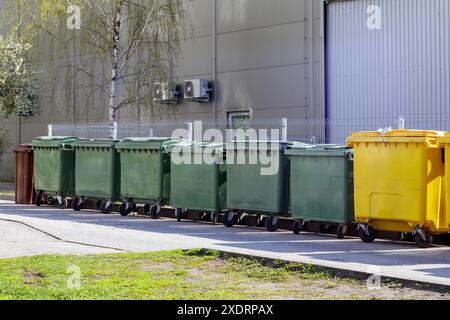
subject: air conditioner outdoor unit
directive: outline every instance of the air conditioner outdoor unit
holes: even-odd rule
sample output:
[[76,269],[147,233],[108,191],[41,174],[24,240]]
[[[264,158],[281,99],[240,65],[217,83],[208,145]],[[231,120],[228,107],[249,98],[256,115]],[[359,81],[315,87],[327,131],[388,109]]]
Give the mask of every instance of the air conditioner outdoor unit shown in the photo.
[[175,82],[169,81],[165,81],[167,82],[163,82],[155,83],[153,86],[153,101],[157,103],[168,104],[176,104],[179,102],[180,94],[178,90],[177,92],[177,86]]
[[210,102],[210,95],[212,90],[209,87],[208,80],[202,79],[193,79],[184,81],[184,95],[185,99],[190,101],[205,102]]

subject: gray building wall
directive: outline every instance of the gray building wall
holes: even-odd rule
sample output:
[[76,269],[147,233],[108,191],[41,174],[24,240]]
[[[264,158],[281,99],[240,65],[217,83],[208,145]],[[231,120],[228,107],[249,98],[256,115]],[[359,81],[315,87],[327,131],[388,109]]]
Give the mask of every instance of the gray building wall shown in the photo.
[[[362,0],[358,1],[332,1],[327,8],[327,107],[330,121],[336,123],[330,127],[330,138],[334,141],[341,141],[354,130],[370,130],[390,126],[397,126],[396,119],[401,116],[405,118],[405,128],[422,129],[449,130],[450,84],[450,2],[446,0]],[[376,5],[380,8],[381,29],[369,29],[366,24],[370,16],[367,11],[370,5]]]
[[[190,15],[193,26],[192,36],[182,41],[181,52],[175,67],[176,78],[181,84],[185,79],[196,78],[215,79],[215,99],[213,103],[200,103],[183,102],[177,106],[156,105],[149,109],[137,104],[120,111],[119,120],[124,122],[160,119],[199,120],[225,119],[229,111],[250,111],[254,119],[265,119],[286,117],[300,119],[323,119],[325,114],[324,95],[323,0],[185,0],[184,4]],[[79,74],[70,74],[56,82],[45,71],[40,80],[41,86],[39,98],[41,109],[40,115],[22,119],[21,142],[30,142],[34,137],[46,134],[46,124],[63,122],[80,123],[93,123],[107,120],[107,96],[91,95],[89,91],[90,83]],[[62,65],[74,56],[83,57],[83,51],[76,45],[63,51],[50,39],[43,38],[36,48],[39,69],[58,73],[58,65]],[[10,152],[4,157],[0,179],[13,179],[13,158]],[[19,143],[17,119],[0,119],[0,125],[8,128],[15,144]],[[96,68],[104,71],[107,66],[99,64]],[[319,129],[312,134],[323,135],[323,129]],[[0,5],[4,4],[7,0],[0,0]]]

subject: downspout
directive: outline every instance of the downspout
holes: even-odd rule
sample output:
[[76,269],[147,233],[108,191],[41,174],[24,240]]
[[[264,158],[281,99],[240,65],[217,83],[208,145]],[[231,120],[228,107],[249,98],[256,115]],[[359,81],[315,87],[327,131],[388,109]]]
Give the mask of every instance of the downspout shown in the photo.
[[218,97],[217,88],[217,0],[213,0],[212,9],[212,43],[213,47],[212,54],[212,82],[213,82],[212,86],[213,90],[212,97],[213,122],[214,127],[217,128],[217,95]]
[[[17,135],[18,140],[18,144],[19,146],[22,142],[22,117],[19,111],[17,125],[18,137]],[[19,42],[21,39],[21,0],[18,0],[17,3],[17,9],[18,9],[17,13],[19,21],[18,28],[18,36]]]
[[[309,8],[308,19],[308,30],[309,28],[308,34],[309,42],[308,75],[308,89],[309,87],[308,96],[308,106],[310,119],[315,119],[314,100],[314,86],[315,82],[314,69],[314,23],[313,0],[309,0],[308,3]],[[314,136],[316,135],[315,129],[313,126],[313,132],[311,132],[311,135]]]

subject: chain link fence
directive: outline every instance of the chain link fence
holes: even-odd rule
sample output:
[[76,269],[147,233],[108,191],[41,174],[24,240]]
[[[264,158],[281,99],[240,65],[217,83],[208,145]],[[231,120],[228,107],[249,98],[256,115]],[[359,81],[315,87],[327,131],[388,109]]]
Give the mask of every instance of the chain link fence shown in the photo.
[[[234,139],[232,130],[241,129],[245,131],[253,129],[257,139],[298,141],[308,143],[345,143],[345,139],[354,132],[361,131],[374,131],[387,128],[396,129],[433,130],[450,131],[450,114],[443,115],[428,115],[400,116],[396,118],[360,119],[345,119],[339,120],[276,118],[278,119],[240,119],[232,122],[225,120],[212,121],[190,120],[177,121],[169,120],[135,123],[116,123],[114,135],[117,139],[132,137],[170,137],[174,135],[179,136],[181,134],[186,138],[197,141],[211,141],[211,134],[215,137],[219,134],[223,137],[223,141],[229,141]],[[88,125],[60,124],[53,124],[48,126],[49,135],[56,136],[77,136],[85,138],[104,139],[109,138],[110,128],[109,123],[97,123]]]

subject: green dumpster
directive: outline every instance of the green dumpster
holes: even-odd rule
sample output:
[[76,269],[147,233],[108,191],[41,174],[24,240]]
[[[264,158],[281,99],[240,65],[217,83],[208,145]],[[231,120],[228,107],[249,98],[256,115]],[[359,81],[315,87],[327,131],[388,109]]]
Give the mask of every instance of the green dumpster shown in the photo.
[[66,196],[74,196],[75,192],[75,153],[72,144],[79,139],[75,137],[41,137],[35,139],[32,143],[34,151],[35,170],[34,181],[36,193],[36,205],[39,206],[43,200],[49,204],[56,203],[61,208],[66,208],[68,204]]
[[288,215],[289,209],[289,161],[284,152],[293,144],[286,142],[249,141],[239,142],[227,143],[227,208],[231,210],[225,214],[223,222],[226,226],[231,227],[237,222],[237,213],[240,212],[262,214],[267,215],[266,224],[266,228],[270,231],[276,231],[277,227],[278,216],[283,215]]
[[78,141],[73,144],[76,152],[75,161],[76,166],[75,173],[75,191],[76,197],[73,202],[73,209],[77,211],[81,210],[86,200],[89,198],[97,200],[98,206],[102,213],[106,214],[111,213],[113,203],[119,199],[120,169],[120,160],[119,155],[115,147],[118,141],[112,140],[90,139],[88,140],[82,140]]
[[179,222],[187,210],[198,211],[204,213],[210,213],[213,224],[216,224],[218,213],[225,209],[226,203],[226,166],[224,162],[224,145],[211,143],[183,143],[176,146],[173,152],[177,152],[180,157],[180,161],[174,161],[175,156],[172,157],[171,170],[171,205],[177,209],[175,213]]
[[302,230],[305,222],[310,221],[322,222],[324,226],[333,224],[338,225],[337,234],[339,240],[343,238],[348,226],[354,219],[353,173],[353,150],[344,146],[334,145],[319,145],[315,146],[295,146],[286,152],[290,159],[291,177],[291,198],[292,212],[295,219],[293,230],[297,235]]
[[124,216],[128,215],[135,204],[144,204],[144,212],[148,215],[155,219],[159,218],[162,205],[168,204],[170,193],[170,147],[180,141],[168,138],[128,138],[117,144],[116,147],[120,155],[120,197],[123,202],[119,208],[119,213]]

